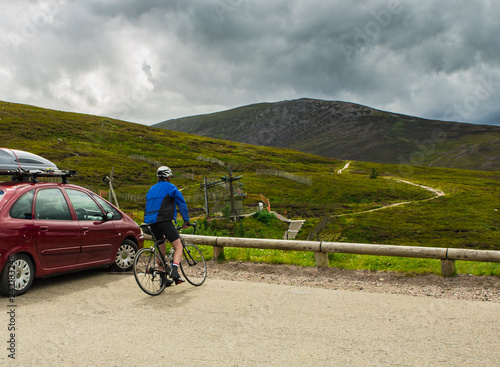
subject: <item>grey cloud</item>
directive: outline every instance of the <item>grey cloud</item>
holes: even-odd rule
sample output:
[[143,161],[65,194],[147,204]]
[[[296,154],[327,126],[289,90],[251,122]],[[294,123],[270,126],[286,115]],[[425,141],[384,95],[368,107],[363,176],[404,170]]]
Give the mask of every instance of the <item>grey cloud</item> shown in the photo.
[[[451,2],[379,0],[353,1],[218,0],[200,1],[125,0],[76,2],[53,1],[52,13],[14,53],[8,42],[0,43],[0,51],[7,56],[0,63],[0,75],[8,75],[0,89],[2,99],[54,108],[105,115],[148,124],[171,118],[200,113],[207,113],[251,103],[304,97],[351,101],[378,108],[430,118],[453,116],[467,122],[493,123],[500,113],[495,102],[500,95],[497,84],[491,87],[486,98],[474,97],[484,77],[500,74],[499,61],[500,43],[498,39],[500,4],[487,1],[468,2],[464,0]],[[7,10],[0,18],[3,34],[19,31],[23,25],[12,20],[7,14],[18,13],[27,2],[21,0],[6,6]],[[33,3],[24,18],[33,20],[38,8]],[[467,110],[456,113],[460,106]]]

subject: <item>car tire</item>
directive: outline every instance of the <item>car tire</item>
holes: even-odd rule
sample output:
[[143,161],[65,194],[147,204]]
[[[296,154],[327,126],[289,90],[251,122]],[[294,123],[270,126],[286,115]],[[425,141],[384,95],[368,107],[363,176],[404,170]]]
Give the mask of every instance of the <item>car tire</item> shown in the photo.
[[116,255],[115,262],[112,267],[112,270],[122,272],[129,271],[133,268],[134,259],[138,251],[138,247],[133,240],[125,239],[118,248]]
[[[0,293],[12,297],[19,296],[27,292],[31,286],[35,275],[35,270],[31,260],[26,254],[13,254],[9,259],[0,276]],[[12,276],[8,277],[10,273]],[[13,288],[10,287],[12,283]]]

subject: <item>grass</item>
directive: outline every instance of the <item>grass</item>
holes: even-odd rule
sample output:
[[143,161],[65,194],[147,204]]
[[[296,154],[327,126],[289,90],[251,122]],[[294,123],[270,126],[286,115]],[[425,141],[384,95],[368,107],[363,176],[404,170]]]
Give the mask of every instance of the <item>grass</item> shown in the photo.
[[[227,170],[219,165],[197,159],[199,155],[217,159],[232,166],[234,176],[241,176],[242,189],[247,195],[243,201],[244,207],[256,207],[261,194],[270,199],[272,210],[291,219],[306,219],[297,239],[304,240],[326,215],[331,217],[324,230],[319,233],[320,238],[335,238],[347,242],[500,250],[500,173],[494,172],[355,162],[342,174],[335,173],[347,162],[286,149],[270,148],[201,137],[102,117],[48,110],[19,104],[0,102],[0,146],[28,151],[41,155],[54,162],[62,169],[75,169],[79,173],[70,183],[93,187],[95,191],[109,189],[101,180],[114,168],[114,189],[117,194],[133,194],[144,199],[120,199],[120,207],[127,212],[136,212],[136,222],[141,223],[146,191],[155,181],[155,166],[146,159],[161,162],[171,167],[176,175],[173,180],[186,197],[201,197],[188,202],[189,211],[195,216],[203,212],[203,197],[200,185],[204,177],[215,179],[227,174]],[[208,221],[204,235],[281,238],[287,226],[282,222],[264,223],[255,218],[249,218],[237,224],[220,219]],[[331,258],[332,266],[415,272],[422,271],[439,272],[439,262],[423,263],[411,258],[408,267],[401,263],[404,259],[391,260],[347,255],[341,259]],[[313,254],[251,250],[226,249],[226,258],[243,259],[310,266],[314,265]],[[311,179],[313,184],[308,186],[280,177],[257,175],[257,169],[269,169],[286,172]],[[465,262],[457,262],[458,272],[481,274],[498,274],[498,265],[485,268]],[[400,178],[443,190],[447,196],[427,201],[433,194],[421,188],[384,177]],[[413,203],[370,213],[354,214],[407,200]],[[181,174],[191,174],[195,179],[181,178]],[[370,178],[375,170],[379,175],[375,178]],[[142,155],[145,159],[131,158]],[[349,214],[341,217],[334,217],[339,214]]]
[[296,251],[276,250],[260,249],[238,248],[224,248],[224,259],[221,261],[241,261],[257,263],[282,264],[310,267],[315,266],[314,254],[311,252]]
[[[260,137],[268,132],[268,127],[273,131],[269,133],[275,144],[328,157],[332,156],[345,158],[390,163],[411,162],[415,164],[454,167],[458,168],[498,170],[498,160],[493,159],[499,155],[497,140],[500,135],[497,127],[428,120],[376,110],[363,106],[338,102],[303,99],[299,101],[292,101],[256,104],[210,114],[191,116],[156,125],[171,129],[220,138],[241,141],[250,141],[249,137]],[[296,134],[287,134],[292,130]]]
[[[434,274],[441,275],[441,265],[439,260],[365,255],[339,254],[329,254],[329,267],[341,269],[397,272],[412,275]],[[224,249],[224,258],[218,260],[222,262],[239,261],[257,263],[282,264],[308,267],[312,267],[316,266],[313,252],[273,250],[261,249],[238,248],[228,247]],[[465,261],[456,261],[456,268],[457,274],[468,274],[476,276],[500,276],[500,264],[496,263]],[[209,246],[199,246],[207,260],[213,258],[213,249]]]
[[[360,270],[398,272],[410,275],[427,274],[441,275],[441,260],[397,257],[328,253],[329,265],[332,268]],[[224,252],[224,257],[218,260],[222,262],[233,261],[240,261],[258,263],[284,264],[308,267],[314,267],[316,264],[313,252],[263,249],[241,248],[225,247]],[[465,261],[456,261],[456,270],[458,274],[469,274],[477,276],[500,276],[500,263],[496,263]],[[284,228],[279,228],[280,223],[273,220],[262,222],[255,218],[249,218],[241,221],[236,226],[257,228],[257,233],[261,233],[263,227],[269,227],[264,236],[252,236],[262,238],[281,238]],[[202,221],[202,233],[208,231],[213,234],[221,231],[224,226],[224,220],[210,222]],[[207,259],[213,258],[213,249],[209,246],[200,246]],[[222,236],[235,235],[226,229]],[[330,240],[327,235],[323,234],[323,240]],[[339,240],[339,234],[330,237]],[[269,233],[275,233],[280,235],[273,236]],[[214,229],[209,229],[211,225],[215,225]]]

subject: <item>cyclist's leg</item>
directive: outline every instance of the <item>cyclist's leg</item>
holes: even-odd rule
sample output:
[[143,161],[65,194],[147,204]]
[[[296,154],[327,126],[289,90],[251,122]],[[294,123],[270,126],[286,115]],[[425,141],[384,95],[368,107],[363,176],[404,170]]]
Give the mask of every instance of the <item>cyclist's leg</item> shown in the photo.
[[163,240],[162,244],[158,244],[158,247],[163,256],[165,257],[166,251],[165,233],[166,233],[165,222],[160,222],[152,224],[150,226],[154,236],[157,240]]
[[164,240],[163,243],[159,245],[158,246],[158,247],[164,258],[165,258],[166,252],[166,243]]
[[173,222],[169,221],[170,222],[162,222],[162,226],[163,232],[168,241],[171,243],[174,249],[173,262],[179,264],[182,258],[182,243],[180,239],[180,236]]
[[163,228],[165,236],[169,241],[171,243],[174,250],[172,267],[170,277],[176,280],[176,285],[183,281],[181,280],[179,273],[179,265],[182,258],[182,243],[179,234],[172,221],[164,222]]
[[174,263],[179,264],[182,258],[182,243],[179,237],[178,239],[172,242],[172,246],[174,249],[173,261]]

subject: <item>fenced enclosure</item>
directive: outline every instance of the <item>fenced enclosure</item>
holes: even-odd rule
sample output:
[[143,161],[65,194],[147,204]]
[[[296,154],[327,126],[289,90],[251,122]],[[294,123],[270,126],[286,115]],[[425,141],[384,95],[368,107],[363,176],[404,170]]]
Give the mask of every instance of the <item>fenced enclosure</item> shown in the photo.
[[257,176],[258,175],[267,175],[280,177],[288,179],[305,185],[311,186],[312,184],[312,180],[311,178],[299,176],[285,171],[270,170],[264,169],[260,169],[256,171]]

